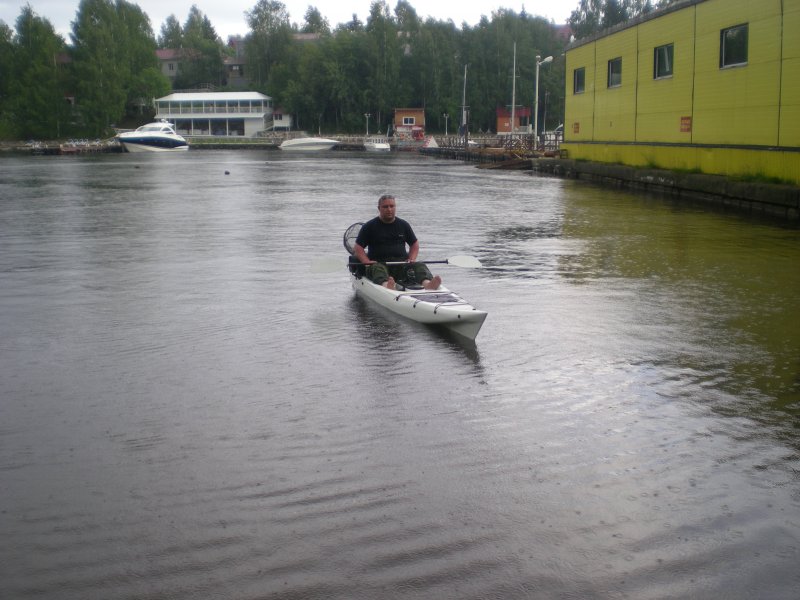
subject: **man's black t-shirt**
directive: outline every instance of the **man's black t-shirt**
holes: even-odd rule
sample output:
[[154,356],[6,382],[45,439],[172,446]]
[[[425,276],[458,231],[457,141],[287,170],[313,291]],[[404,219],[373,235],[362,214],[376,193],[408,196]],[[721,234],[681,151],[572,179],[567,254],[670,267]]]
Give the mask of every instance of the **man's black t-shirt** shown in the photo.
[[410,246],[418,241],[409,223],[397,217],[392,223],[385,223],[377,216],[363,225],[355,242],[367,249],[367,254],[370,260],[381,262],[406,259],[408,255],[406,245]]

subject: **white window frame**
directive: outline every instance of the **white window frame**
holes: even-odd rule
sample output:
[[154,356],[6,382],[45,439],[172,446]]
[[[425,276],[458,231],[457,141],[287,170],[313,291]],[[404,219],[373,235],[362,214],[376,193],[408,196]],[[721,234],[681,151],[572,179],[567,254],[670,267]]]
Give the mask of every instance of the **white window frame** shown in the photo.
[[[653,79],[660,79],[671,78],[673,75],[674,63],[674,44],[670,43],[654,48],[654,62]],[[664,67],[661,69],[658,67]]]
[[[743,66],[748,65],[749,51],[749,23],[745,23],[720,30],[720,54],[719,59],[720,69]],[[728,34],[744,31],[744,59],[740,60],[736,57],[729,58],[728,45]]]
[[[607,82],[607,87],[610,88],[622,87],[622,57],[616,57],[608,61]],[[615,68],[612,71],[612,66],[619,64],[618,73]],[[616,75],[616,77],[612,76]]]

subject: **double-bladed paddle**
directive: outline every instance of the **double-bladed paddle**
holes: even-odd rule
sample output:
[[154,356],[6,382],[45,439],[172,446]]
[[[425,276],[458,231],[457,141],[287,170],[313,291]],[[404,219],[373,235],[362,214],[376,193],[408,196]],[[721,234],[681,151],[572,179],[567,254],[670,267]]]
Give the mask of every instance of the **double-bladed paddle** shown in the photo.
[[[465,255],[456,255],[446,259],[440,260],[427,260],[415,261],[427,264],[445,264],[465,268],[477,268],[482,267],[482,263],[478,259],[473,256]],[[328,258],[313,261],[311,268],[312,272],[319,273],[332,272],[341,269],[348,265],[340,259]],[[387,262],[386,265],[395,265],[412,264],[405,261],[398,261],[394,262]],[[360,263],[350,263],[357,265]]]

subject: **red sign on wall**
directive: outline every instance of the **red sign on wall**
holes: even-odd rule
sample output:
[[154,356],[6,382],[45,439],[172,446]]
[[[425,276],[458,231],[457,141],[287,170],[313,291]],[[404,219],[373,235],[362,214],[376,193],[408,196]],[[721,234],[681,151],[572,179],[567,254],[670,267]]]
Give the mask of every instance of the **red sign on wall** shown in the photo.
[[680,126],[680,131],[684,133],[692,132],[692,116],[682,116]]

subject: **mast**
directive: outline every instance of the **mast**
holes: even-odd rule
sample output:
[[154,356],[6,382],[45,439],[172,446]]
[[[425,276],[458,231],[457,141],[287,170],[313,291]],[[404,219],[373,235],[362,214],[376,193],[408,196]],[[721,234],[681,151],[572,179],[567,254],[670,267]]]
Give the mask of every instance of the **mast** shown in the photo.
[[512,95],[511,118],[511,134],[513,139],[513,135],[515,128],[515,94],[516,72],[516,43],[515,41],[513,46],[512,81]]
[[468,139],[467,125],[467,115],[466,94],[467,68],[468,65],[465,65],[464,72],[463,94],[462,97],[462,118],[461,129],[464,139],[464,146],[466,150]]

